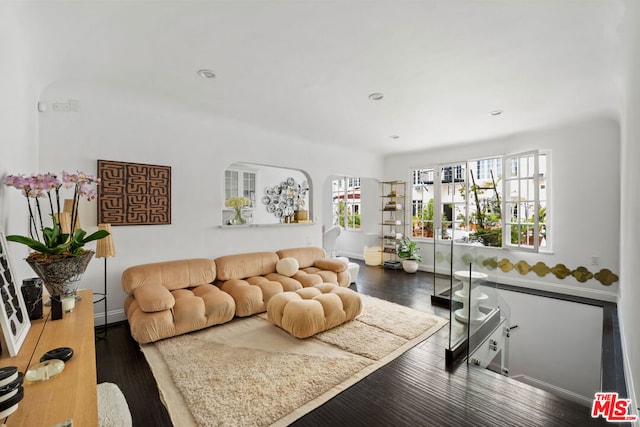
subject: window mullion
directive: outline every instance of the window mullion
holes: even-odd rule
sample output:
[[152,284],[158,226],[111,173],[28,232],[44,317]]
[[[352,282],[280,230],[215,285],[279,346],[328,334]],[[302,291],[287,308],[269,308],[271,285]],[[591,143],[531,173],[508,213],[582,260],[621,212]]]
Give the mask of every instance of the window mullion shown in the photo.
[[539,192],[539,156],[537,151],[533,153],[534,165],[534,174],[533,178],[534,192],[534,242],[534,250],[537,252],[539,249],[539,211],[540,207]]
[[[434,172],[435,176],[434,183],[434,238],[436,240],[441,237],[442,230],[441,209],[441,192],[442,186],[441,169],[441,165],[436,165]],[[436,234],[436,230],[440,230],[440,232]]]

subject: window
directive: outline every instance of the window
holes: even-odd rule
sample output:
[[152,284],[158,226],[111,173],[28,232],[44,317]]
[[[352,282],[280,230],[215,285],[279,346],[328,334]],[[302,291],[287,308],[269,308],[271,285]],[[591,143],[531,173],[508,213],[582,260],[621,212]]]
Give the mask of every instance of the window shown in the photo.
[[477,160],[476,171],[476,178],[479,180],[486,180],[495,179],[502,175],[502,163],[501,158],[493,158],[489,159]]
[[516,247],[521,249],[536,250],[540,247],[547,247],[548,227],[546,219],[547,209],[547,155],[535,151],[506,157],[505,161],[509,167],[504,180],[504,196],[505,216],[504,220],[505,234],[510,237],[505,243],[505,247]]
[[227,169],[225,172],[225,201],[232,197],[247,197],[251,202],[250,207],[255,207],[255,198],[256,176],[255,172]]
[[469,181],[467,202],[468,206],[468,222],[467,226],[468,232],[466,237],[472,240],[476,240],[487,246],[502,246],[502,210],[501,203],[502,157],[491,158],[469,161]]
[[438,197],[439,203],[439,222],[442,233],[441,238],[457,238],[462,230],[464,230],[468,221],[467,204],[467,200],[465,196],[466,186],[466,163],[456,163],[458,164],[440,166],[440,184],[438,187],[439,193]]
[[360,182],[360,178],[345,177],[338,179],[333,179],[332,184],[333,223],[347,229],[360,229],[360,208],[361,204]]
[[411,224],[413,237],[426,238],[433,238],[434,226],[434,169],[421,169],[412,171],[412,197],[411,195],[412,219]]
[[225,201],[232,197],[237,197],[239,192],[238,193],[239,183],[239,171],[225,170]]
[[[549,247],[549,232],[547,220],[548,202],[548,154],[534,151],[502,157],[494,157],[412,170],[412,236],[420,238],[434,238],[434,230],[442,230],[438,238],[478,242],[488,246],[509,247],[535,251]],[[503,229],[508,237],[503,239]],[[508,172],[503,178],[503,169]]]

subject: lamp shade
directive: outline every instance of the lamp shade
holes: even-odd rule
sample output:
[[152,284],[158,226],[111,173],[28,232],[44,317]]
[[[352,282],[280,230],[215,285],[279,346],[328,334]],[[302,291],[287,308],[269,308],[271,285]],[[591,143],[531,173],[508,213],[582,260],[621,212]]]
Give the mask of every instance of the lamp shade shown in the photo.
[[65,234],[70,234],[71,222],[71,218],[69,213],[64,211],[57,214],[54,213],[54,216],[60,227],[61,232]]
[[63,212],[69,213],[70,221],[73,220],[73,216],[75,212],[75,223],[73,231],[74,232],[81,228],[77,202],[76,200],[75,205],[73,199],[64,199]]
[[116,253],[113,239],[113,235],[111,233],[111,224],[98,224],[98,230],[104,230],[110,233],[109,235],[101,239],[97,240],[96,245],[96,258],[101,258],[114,257]]

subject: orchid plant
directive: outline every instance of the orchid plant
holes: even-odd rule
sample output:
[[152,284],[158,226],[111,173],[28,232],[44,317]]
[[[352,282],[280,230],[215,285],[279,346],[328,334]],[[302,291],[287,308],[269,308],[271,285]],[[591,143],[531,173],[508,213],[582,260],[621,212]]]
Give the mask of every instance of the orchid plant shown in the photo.
[[[93,186],[99,184],[99,179],[91,175],[81,172],[74,174],[63,172],[61,180],[57,175],[51,173],[26,175],[9,175],[4,180],[5,185],[21,190],[27,201],[29,216],[29,236],[13,235],[6,236],[6,240],[21,243],[46,256],[79,256],[86,252],[82,249],[86,243],[106,237],[110,233],[104,230],[99,230],[87,236],[86,231],[76,227],[78,220],[78,201],[84,197],[90,202],[97,197],[97,193]],[[60,189],[73,189],[72,209],[70,213],[70,225],[69,230],[62,230],[61,222]],[[47,227],[43,221],[43,210],[48,206],[53,226]]]

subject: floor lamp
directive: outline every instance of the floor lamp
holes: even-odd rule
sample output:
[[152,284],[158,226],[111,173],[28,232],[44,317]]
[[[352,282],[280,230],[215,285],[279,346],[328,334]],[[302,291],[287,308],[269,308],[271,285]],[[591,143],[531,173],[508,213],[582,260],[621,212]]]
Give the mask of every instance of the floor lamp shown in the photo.
[[107,326],[107,257],[115,257],[115,248],[111,231],[111,224],[98,224],[98,230],[104,230],[109,232],[109,235],[96,241],[96,258],[104,258],[104,286],[103,293],[93,293],[100,297],[96,300],[94,300],[94,304],[104,300],[104,320],[103,331],[106,336]]

